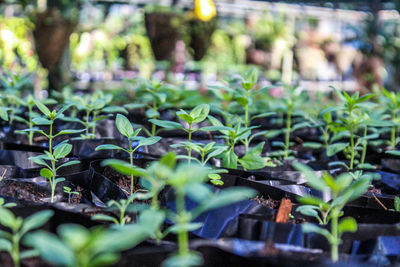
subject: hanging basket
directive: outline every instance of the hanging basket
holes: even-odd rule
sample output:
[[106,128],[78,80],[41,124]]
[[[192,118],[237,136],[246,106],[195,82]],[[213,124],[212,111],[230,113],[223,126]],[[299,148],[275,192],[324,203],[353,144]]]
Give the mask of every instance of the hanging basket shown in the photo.
[[216,28],[217,24],[217,19],[215,18],[209,21],[202,21],[198,19],[192,19],[188,21],[189,31],[190,37],[190,41],[189,45],[191,49],[191,53],[194,59],[194,60],[198,61],[202,59],[205,55],[207,51],[211,44],[212,35]]
[[182,25],[182,20],[180,16],[176,14],[172,13],[156,12],[151,13],[145,13],[145,24],[148,36],[150,40],[151,46],[156,60],[169,60],[172,56],[175,49],[176,42],[180,39],[180,31],[179,29]]
[[43,67],[47,68],[50,71],[52,71],[61,58],[62,54],[68,43],[70,36],[78,23],[67,20],[63,18],[59,10],[55,9],[48,9],[47,11],[35,14],[35,29],[33,32],[36,50],[40,61]]

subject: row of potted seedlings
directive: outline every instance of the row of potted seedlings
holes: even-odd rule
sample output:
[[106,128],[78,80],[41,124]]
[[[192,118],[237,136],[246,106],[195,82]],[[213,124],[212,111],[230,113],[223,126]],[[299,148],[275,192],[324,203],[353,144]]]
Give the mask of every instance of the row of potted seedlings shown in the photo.
[[257,266],[305,264],[310,265],[330,265],[338,262],[358,265],[390,265],[398,262],[399,229],[400,209],[398,173],[398,158],[400,94],[382,89],[379,93],[366,95],[350,94],[333,89],[334,103],[325,95],[312,95],[295,87],[279,85],[263,87],[258,84],[258,72],[254,70],[243,76],[235,76],[223,84],[210,86],[207,94],[185,90],[177,86],[137,78],[126,82],[126,88],[114,94],[97,91],[89,94],[68,89],[42,101],[29,94],[30,77],[10,74],[2,78],[3,91],[0,110],[2,121],[0,211],[2,262],[7,266],[42,266],[46,263],[55,266],[235,266],[250,264]]

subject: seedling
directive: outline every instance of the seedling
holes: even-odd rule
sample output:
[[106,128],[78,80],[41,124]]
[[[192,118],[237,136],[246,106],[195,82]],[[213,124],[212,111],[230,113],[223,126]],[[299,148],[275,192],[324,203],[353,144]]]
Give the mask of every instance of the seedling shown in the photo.
[[59,226],[57,230],[58,236],[44,231],[38,231],[27,236],[24,244],[34,248],[39,251],[42,259],[51,264],[56,266],[75,267],[112,266],[118,262],[120,256],[120,252],[134,247],[152,235],[160,226],[164,219],[157,211],[151,210],[146,210],[139,215],[137,223],[116,227],[109,229],[101,227],[96,227],[89,229],[77,224],[66,224]]
[[[89,95],[79,96],[74,95],[71,100],[67,100],[66,103],[71,104],[76,107],[80,111],[84,111],[85,113],[83,120],[77,119],[79,118],[65,117],[62,119],[66,121],[77,122],[81,124],[85,127],[85,134],[80,135],[82,139],[94,139],[96,136],[96,127],[98,122],[105,119],[109,117],[110,113],[116,113],[118,112],[127,114],[128,113],[126,109],[122,107],[114,106],[108,106],[112,100],[112,95],[108,94],[104,94],[101,90],[97,90],[93,95]],[[108,115],[98,116],[101,114],[106,114]]]
[[385,103],[387,109],[390,114],[391,118],[390,118],[393,125],[391,128],[391,135],[389,144],[392,149],[396,149],[395,148],[399,141],[397,128],[398,130],[398,125],[400,121],[398,116],[400,111],[400,92],[394,93],[396,92],[390,92],[384,88],[382,88],[382,92],[384,97],[384,105]]
[[54,135],[53,128],[54,121],[64,116],[63,112],[71,106],[66,106],[57,112],[56,110],[51,111],[43,104],[39,100],[34,100],[35,104],[44,116],[34,118],[33,121],[36,125],[42,125],[49,126],[49,133],[47,134],[42,130],[38,128],[30,128],[23,131],[39,133],[48,139],[48,150],[43,154],[28,158],[33,162],[46,168],[41,168],[40,175],[48,179],[51,187],[51,203],[53,203],[55,190],[57,183],[64,181],[66,178],[57,178],[57,171],[61,168],[73,165],[78,164],[78,160],[69,161],[56,167],[56,163],[66,157],[72,151],[72,145],[64,141],[53,148],[53,142],[56,137],[63,135],[80,133],[85,130],[62,130]]
[[332,199],[329,203],[319,197],[309,196],[302,197],[298,200],[305,205],[297,209],[302,214],[316,218],[320,224],[326,224],[330,221],[330,231],[324,228],[308,223],[303,224],[303,232],[314,232],[322,235],[327,239],[331,246],[331,258],[334,262],[338,261],[338,248],[341,243],[341,237],[344,232],[353,232],[357,231],[357,224],[354,218],[348,217],[339,220],[343,213],[342,210],[345,205],[351,201],[358,198],[367,191],[372,181],[368,175],[353,182],[353,177],[348,174],[339,175],[335,180],[329,173],[324,173],[322,178],[317,177],[314,171],[305,165],[295,162],[294,167],[303,173],[309,186],[326,194],[330,194]]
[[188,152],[188,156],[187,158],[190,165],[192,157],[191,154],[193,148],[192,143],[192,134],[199,131],[208,131],[217,130],[217,127],[205,127],[194,130],[193,125],[203,122],[207,117],[209,113],[210,109],[209,105],[205,104],[202,104],[197,106],[189,113],[188,113],[182,109],[175,114],[181,119],[187,123],[188,127],[184,127],[179,123],[170,121],[166,121],[153,119],[149,120],[152,123],[158,126],[162,127],[166,129],[178,129],[183,130],[188,133],[188,142],[185,142],[184,146]]
[[[150,137],[146,138],[138,135],[141,129],[134,130],[132,125],[128,119],[123,115],[117,113],[116,122],[116,126],[119,132],[128,139],[128,148],[123,148],[119,146],[111,144],[107,144],[96,147],[96,151],[99,150],[110,149],[121,150],[129,154],[131,166],[134,166],[133,161],[135,151],[143,146],[149,146],[154,144],[161,140],[161,137],[155,136]],[[131,175],[131,179],[130,194],[133,194],[134,182],[134,177],[135,176]],[[138,141],[138,145],[133,145],[133,141]]]
[[[240,77],[241,81],[241,86],[236,87],[232,88],[224,86],[208,86],[216,96],[222,100],[236,104],[242,108],[244,113],[243,117],[242,122],[245,128],[249,127],[252,119],[266,117],[276,114],[273,112],[268,112],[259,114],[255,116],[251,116],[250,106],[255,102],[256,98],[259,94],[267,92],[267,90],[277,86],[270,86],[258,89],[256,87],[258,80],[258,70],[254,68],[247,73],[244,77]],[[247,152],[249,148],[249,139],[244,139],[243,141]],[[226,116],[229,116],[228,105],[222,113]]]
[[[132,83],[136,86],[134,88],[136,95],[136,101],[139,103],[128,104],[124,106],[128,109],[146,108],[146,112],[145,114],[148,119],[159,119],[160,115],[160,108],[168,107],[168,99],[173,97],[178,91],[176,87],[168,84],[163,84],[157,80],[149,81],[139,77],[132,80],[126,80],[130,83]],[[144,126],[143,129],[149,136],[153,136],[157,135],[157,125],[152,123],[152,127],[150,133]]]
[[68,194],[68,203],[70,203],[71,197],[71,195],[79,195],[79,193],[75,191],[71,191],[73,190],[69,187],[65,186],[62,188],[64,189],[64,193]]
[[0,209],[0,224],[5,227],[9,229],[9,231],[0,230],[0,236],[1,234],[0,243],[0,250],[8,252],[11,256],[15,267],[19,267],[21,259],[29,258],[37,255],[36,251],[32,250],[26,250],[20,253],[20,243],[25,237],[27,233],[42,226],[53,216],[54,212],[49,210],[42,211],[32,215],[24,219],[20,217],[17,217],[3,205]]
[[111,216],[103,214],[97,214],[91,217],[92,220],[108,221],[118,225],[124,225],[127,223],[131,222],[132,218],[125,214],[129,206],[134,200],[138,199],[143,200],[148,198],[148,194],[145,194],[146,191],[141,190],[137,190],[137,191],[129,196],[128,199],[122,199],[118,201],[112,200],[110,200],[107,204],[107,206],[111,209],[117,209],[119,213],[119,219],[117,219]]
[[136,176],[142,178],[141,182],[143,186],[148,192],[148,195],[152,198],[151,205],[153,209],[159,209],[160,207],[158,200],[158,196],[165,186],[168,175],[176,166],[176,157],[174,153],[171,152],[166,154],[158,161],[153,162],[145,169],[130,165],[130,164],[125,161],[114,159],[109,159],[102,162],[102,164],[106,166],[110,166],[120,173],[124,175],[131,175]]
[[257,127],[242,127],[239,123],[234,126],[230,125],[224,126],[219,120],[214,117],[210,115],[208,117],[211,124],[221,133],[226,145],[229,147],[222,153],[223,165],[226,168],[238,169],[237,168],[239,162],[245,170],[249,170],[260,169],[266,166],[276,166],[269,157],[262,157],[261,154],[264,144],[264,142],[259,143],[259,144],[252,148],[240,159],[235,153],[234,149],[236,144],[241,141],[247,139],[251,139],[251,130]]
[[[197,266],[202,264],[202,260],[201,255],[189,249],[188,231],[193,231],[201,227],[201,223],[193,223],[192,221],[201,214],[206,211],[222,207],[234,202],[249,198],[256,194],[252,189],[238,187],[226,189],[216,194],[211,191],[204,183],[207,180],[208,170],[200,165],[193,164],[190,166],[185,164],[179,166],[173,171],[168,173],[167,184],[173,187],[176,196],[175,203],[176,211],[169,219],[175,224],[166,230],[165,235],[172,232],[178,235],[178,252],[164,262],[165,266]],[[186,209],[185,200],[187,196],[198,203],[197,207],[189,211]]]
[[21,75],[23,74],[17,74],[7,71],[5,75],[0,75],[0,83],[5,89],[4,93],[1,97],[7,102],[4,104],[8,105],[9,113],[9,124],[12,125],[14,121],[15,117],[20,111],[19,109],[21,105],[21,101],[20,100],[22,89],[27,86],[30,82],[31,74]]
[[302,111],[302,105],[305,104],[303,91],[300,87],[296,86],[285,86],[284,97],[276,102],[280,105],[276,105],[275,109],[284,116],[285,122],[285,127],[282,129],[274,132],[275,135],[282,133],[284,134],[284,142],[280,142],[276,141],[271,145],[279,147],[283,150],[273,153],[278,156],[282,155],[284,159],[288,158],[295,152],[290,149],[293,144],[290,139],[291,134],[295,131],[310,126],[308,122],[303,120],[295,121],[293,117],[295,115],[300,115],[300,117],[304,117],[304,113]]

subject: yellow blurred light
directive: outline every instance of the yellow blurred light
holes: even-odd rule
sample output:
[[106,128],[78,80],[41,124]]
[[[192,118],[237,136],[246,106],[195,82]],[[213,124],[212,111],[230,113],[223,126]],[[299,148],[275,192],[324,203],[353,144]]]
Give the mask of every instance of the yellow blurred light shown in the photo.
[[197,18],[203,21],[208,21],[215,17],[216,15],[216,8],[214,3],[213,0],[195,0],[195,14]]

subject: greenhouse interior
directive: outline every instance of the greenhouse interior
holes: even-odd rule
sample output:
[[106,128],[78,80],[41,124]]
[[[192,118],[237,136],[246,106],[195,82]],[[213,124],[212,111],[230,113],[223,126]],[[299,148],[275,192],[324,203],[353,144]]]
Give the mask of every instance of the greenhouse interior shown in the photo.
[[300,1],[252,0],[0,0],[0,267],[116,267],[263,266],[400,266],[400,1],[376,0]]

